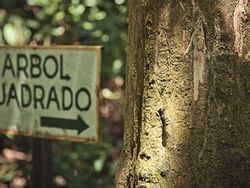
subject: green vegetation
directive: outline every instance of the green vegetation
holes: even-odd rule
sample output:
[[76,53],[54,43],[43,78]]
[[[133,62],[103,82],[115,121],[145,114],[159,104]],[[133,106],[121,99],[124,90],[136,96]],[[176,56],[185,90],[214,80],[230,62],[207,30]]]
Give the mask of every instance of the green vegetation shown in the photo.
[[63,44],[100,45],[104,46],[104,61],[103,72],[105,75],[120,74],[122,70],[126,52],[127,33],[126,32],[126,22],[127,8],[124,0],[109,0],[105,1],[99,0],[22,0],[18,1],[14,0],[2,0],[0,3],[0,43],[5,43],[10,45],[41,44],[47,45],[52,44]]

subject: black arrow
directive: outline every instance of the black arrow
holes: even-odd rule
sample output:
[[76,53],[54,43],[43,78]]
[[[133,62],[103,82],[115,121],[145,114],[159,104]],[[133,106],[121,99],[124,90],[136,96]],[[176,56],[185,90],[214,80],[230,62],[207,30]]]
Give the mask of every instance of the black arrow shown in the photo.
[[40,119],[40,124],[42,127],[59,128],[64,129],[77,130],[78,134],[81,134],[85,129],[89,128],[89,125],[78,115],[77,119],[67,119],[63,118],[51,117],[42,116]]

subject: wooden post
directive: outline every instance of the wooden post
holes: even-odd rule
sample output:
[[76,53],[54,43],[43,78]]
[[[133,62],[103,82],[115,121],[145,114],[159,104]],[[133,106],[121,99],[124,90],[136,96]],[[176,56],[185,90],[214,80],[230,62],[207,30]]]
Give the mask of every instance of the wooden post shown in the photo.
[[32,187],[35,188],[51,188],[52,186],[52,142],[48,140],[38,139],[33,139],[33,158],[32,163],[33,161]]
[[4,145],[4,143],[5,139],[3,135],[0,135],[0,152],[2,152]]

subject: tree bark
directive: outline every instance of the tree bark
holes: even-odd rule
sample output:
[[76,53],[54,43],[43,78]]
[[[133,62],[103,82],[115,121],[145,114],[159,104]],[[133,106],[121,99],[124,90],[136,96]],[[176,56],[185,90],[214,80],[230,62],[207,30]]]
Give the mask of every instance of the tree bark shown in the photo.
[[116,177],[116,187],[144,188],[173,187],[250,187],[250,81],[250,25],[248,21],[249,0],[222,0],[218,1],[204,0],[182,0],[177,1],[167,0],[129,0],[129,41],[126,84],[125,101],[125,111],[124,144]]

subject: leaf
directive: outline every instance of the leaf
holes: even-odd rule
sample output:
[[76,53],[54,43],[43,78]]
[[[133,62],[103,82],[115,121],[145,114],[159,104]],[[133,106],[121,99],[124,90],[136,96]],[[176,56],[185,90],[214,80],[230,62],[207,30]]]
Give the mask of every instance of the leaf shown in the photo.
[[98,172],[102,171],[104,165],[105,159],[105,157],[102,157],[94,161],[94,168],[96,172]]

